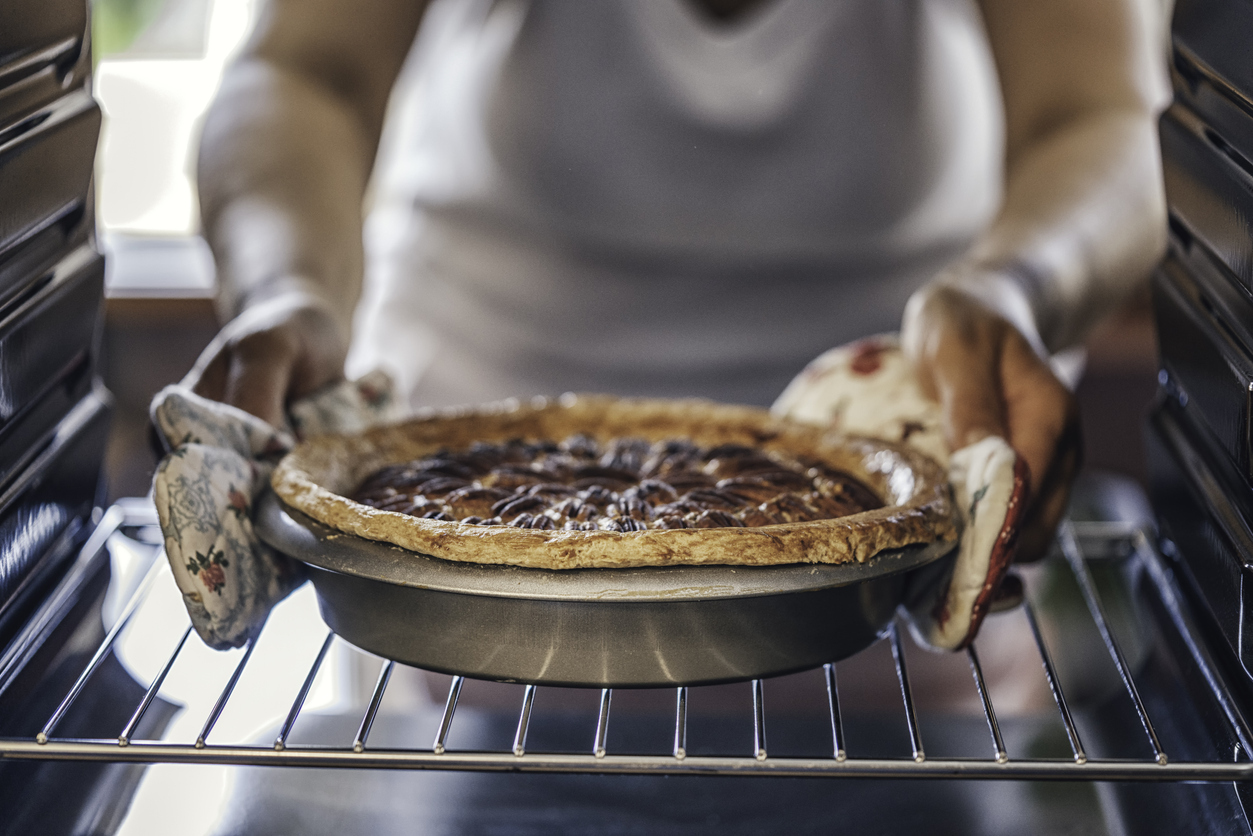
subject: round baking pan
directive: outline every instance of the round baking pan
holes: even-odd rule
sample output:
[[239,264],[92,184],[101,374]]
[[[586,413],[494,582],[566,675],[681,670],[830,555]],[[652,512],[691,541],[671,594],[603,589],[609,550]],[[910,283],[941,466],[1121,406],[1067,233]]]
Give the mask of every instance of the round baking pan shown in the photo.
[[647,687],[720,683],[787,673],[842,659],[870,645],[890,620],[903,595],[908,573],[949,553],[953,543],[923,545],[885,552],[861,564],[798,564],[759,567],[716,565],[554,571],[447,561],[333,530],[266,494],[253,521],[262,541],[309,566],[324,621],[341,637],[364,650],[425,669],[499,681],[590,687]]

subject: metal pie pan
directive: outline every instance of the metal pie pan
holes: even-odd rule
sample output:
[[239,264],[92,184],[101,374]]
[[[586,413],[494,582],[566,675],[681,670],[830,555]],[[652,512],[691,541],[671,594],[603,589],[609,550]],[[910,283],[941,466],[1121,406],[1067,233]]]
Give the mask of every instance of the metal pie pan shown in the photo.
[[324,621],[341,637],[368,652],[426,669],[490,680],[582,687],[649,687],[730,682],[798,671],[850,656],[872,643],[891,619],[904,594],[907,574],[948,554],[952,543],[927,544],[886,552],[860,564],[797,564],[763,567],[717,565],[550,571],[519,567],[451,562],[347,534],[318,523],[268,493],[259,505],[254,523],[261,540],[309,566]]

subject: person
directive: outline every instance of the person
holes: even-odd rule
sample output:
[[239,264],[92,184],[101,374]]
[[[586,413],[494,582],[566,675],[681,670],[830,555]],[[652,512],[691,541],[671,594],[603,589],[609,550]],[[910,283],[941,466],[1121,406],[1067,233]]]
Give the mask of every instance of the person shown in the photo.
[[357,369],[383,364],[414,404],[450,404],[580,389],[768,403],[807,361],[833,345],[898,326],[925,389],[937,398],[954,448],[994,433],[1005,437],[1029,465],[1031,505],[1019,556],[1042,555],[1065,506],[1080,454],[1075,399],[1051,368],[1048,355],[1074,345],[1148,273],[1165,248],[1165,213],[1155,120],[1167,97],[1154,0],[512,0],[269,0],[242,55],[230,66],[204,126],[198,177],[204,229],[217,261],[224,327],[189,375],[196,391],[278,423],[287,403]]

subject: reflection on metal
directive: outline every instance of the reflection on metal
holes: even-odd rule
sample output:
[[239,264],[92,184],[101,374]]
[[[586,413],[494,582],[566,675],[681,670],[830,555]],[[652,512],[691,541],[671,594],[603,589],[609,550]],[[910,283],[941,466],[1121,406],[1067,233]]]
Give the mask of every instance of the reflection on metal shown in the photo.
[[602,689],[593,752],[594,758],[603,759],[606,755],[606,740],[612,689]]
[[353,751],[359,753],[364,751],[369,734],[381,704],[383,696],[394,669],[395,663],[388,660],[381,668],[377,682],[353,743]]
[[972,645],[967,648],[967,655],[977,689],[982,703],[985,716],[992,738],[995,760],[999,763],[1005,763],[1008,758],[993,706],[988,693],[982,670],[975,647]]
[[686,741],[687,709],[688,687],[679,687],[677,691],[676,706],[676,717],[673,755],[676,760],[683,760],[686,756]]
[[1055,670],[1051,655],[1048,650],[1036,619],[1033,608],[1029,601],[1024,600],[1022,605],[1040,655],[1047,681],[1060,713],[1072,751],[1074,762],[1081,765],[1086,763],[1087,757]]
[[761,679],[754,679],[752,683],[754,732],[754,752],[756,760],[763,761],[767,758],[764,710],[763,687]]
[[179,655],[183,646],[191,634],[193,628],[190,624],[185,630],[171,655],[159,673],[148,688],[141,702],[119,736],[118,741],[119,745],[127,745],[160,689]]
[[752,681],[754,750],[751,756],[694,756],[687,753],[688,688],[677,688],[673,752],[654,755],[608,754],[606,744],[612,689],[602,689],[591,753],[575,754],[528,752],[525,747],[537,686],[522,686],[522,709],[510,751],[448,752],[444,748],[464,679],[454,678],[433,749],[366,749],[366,742],[395,665],[385,662],[351,747],[289,746],[285,744],[335,636],[329,633],[305,677],[274,747],[208,744],[207,738],[229,700],[255,646],[255,638],[242,655],[195,742],[133,740],[146,706],[157,696],[163,679],[187,644],[180,640],[119,737],[106,730],[93,739],[60,739],[51,737],[58,723],[150,591],[151,582],[142,584],[64,699],[35,738],[0,738],[0,759],[197,763],[318,767],[625,774],[819,776],[857,778],[881,777],[945,779],[1136,781],[1253,781],[1253,762],[1167,762],[1119,645],[1105,618],[1099,595],[1088,574],[1082,547],[1090,543],[1090,553],[1110,554],[1110,546],[1123,544],[1146,569],[1149,590],[1165,608],[1170,624],[1181,636],[1208,689],[1221,707],[1234,741],[1248,752],[1249,730],[1222,677],[1209,658],[1175,592],[1161,558],[1144,532],[1130,527],[1077,524],[1064,530],[1061,539],[1067,562],[1079,582],[1088,609],[1123,680],[1154,751],[1153,759],[1133,760],[1089,758],[1081,742],[1031,603],[1024,602],[1024,611],[1073,753],[1073,758],[1008,758],[976,651],[967,651],[973,680],[983,706],[993,746],[991,758],[929,758],[925,756],[899,630],[893,625],[888,635],[901,688],[913,759],[876,759],[852,757],[846,750],[835,665],[825,665],[833,745],[831,758],[766,757],[764,690],[761,680]]
[[527,733],[529,726],[535,691],[535,685],[526,685],[524,690],[523,703],[513,745],[513,753],[517,758],[525,755],[525,745]]
[[910,740],[913,760],[917,763],[923,763],[925,756],[909,681],[907,667],[898,627],[894,622],[889,628],[889,637],[898,680],[900,686]]
[[443,713],[437,735],[432,747],[435,754],[442,754],[446,751],[445,743],[450,730],[456,708],[464,681],[464,676],[454,676],[451,682]]
[[843,761],[846,757],[842,719],[839,703],[837,675],[834,663],[828,663],[824,667],[833,739],[833,748],[834,758],[838,761]]
[[288,714],[274,743],[274,749],[281,750],[286,748],[286,743],[316,677],[334,638],[334,633],[329,631],[293,702]]
[[1108,623],[1085,560],[1075,536],[1072,524],[1064,522],[1059,532],[1059,539],[1063,552],[1078,582],[1085,601],[1123,683],[1135,707],[1138,717],[1153,750],[1156,762],[1162,765],[1167,764],[1167,757],[1162,748],[1121,649]]

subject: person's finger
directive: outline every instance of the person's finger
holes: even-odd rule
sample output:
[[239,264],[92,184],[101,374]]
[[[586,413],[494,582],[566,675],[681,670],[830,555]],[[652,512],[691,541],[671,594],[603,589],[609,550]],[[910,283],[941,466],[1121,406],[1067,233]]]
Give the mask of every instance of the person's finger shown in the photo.
[[213,400],[222,400],[225,394],[227,377],[229,366],[229,349],[221,345],[215,345],[206,350],[184,379],[184,385],[189,385],[194,393]]
[[991,349],[947,340],[945,345],[941,345],[928,365],[939,404],[945,433],[951,448],[956,450],[974,443],[990,435],[1006,436],[1007,432],[1001,387]]
[[1047,552],[1063,515],[1068,507],[1071,487],[1082,460],[1082,451],[1077,424],[1069,427],[1060,440],[1053,464],[1045,478],[1035,500],[1029,508],[1020,530],[1016,559],[1021,562],[1030,562],[1043,557]]
[[1073,396],[1022,338],[1011,335],[1007,338],[1002,356],[1001,371],[1009,443],[1027,464],[1031,475],[1030,487],[1032,496],[1042,498],[1045,493],[1045,481],[1055,469],[1068,443],[1078,443],[1075,439],[1067,440],[1069,435],[1077,432],[1077,409]]
[[291,353],[263,335],[243,340],[232,351],[223,400],[278,427],[283,424],[286,398],[291,375],[293,359]]

